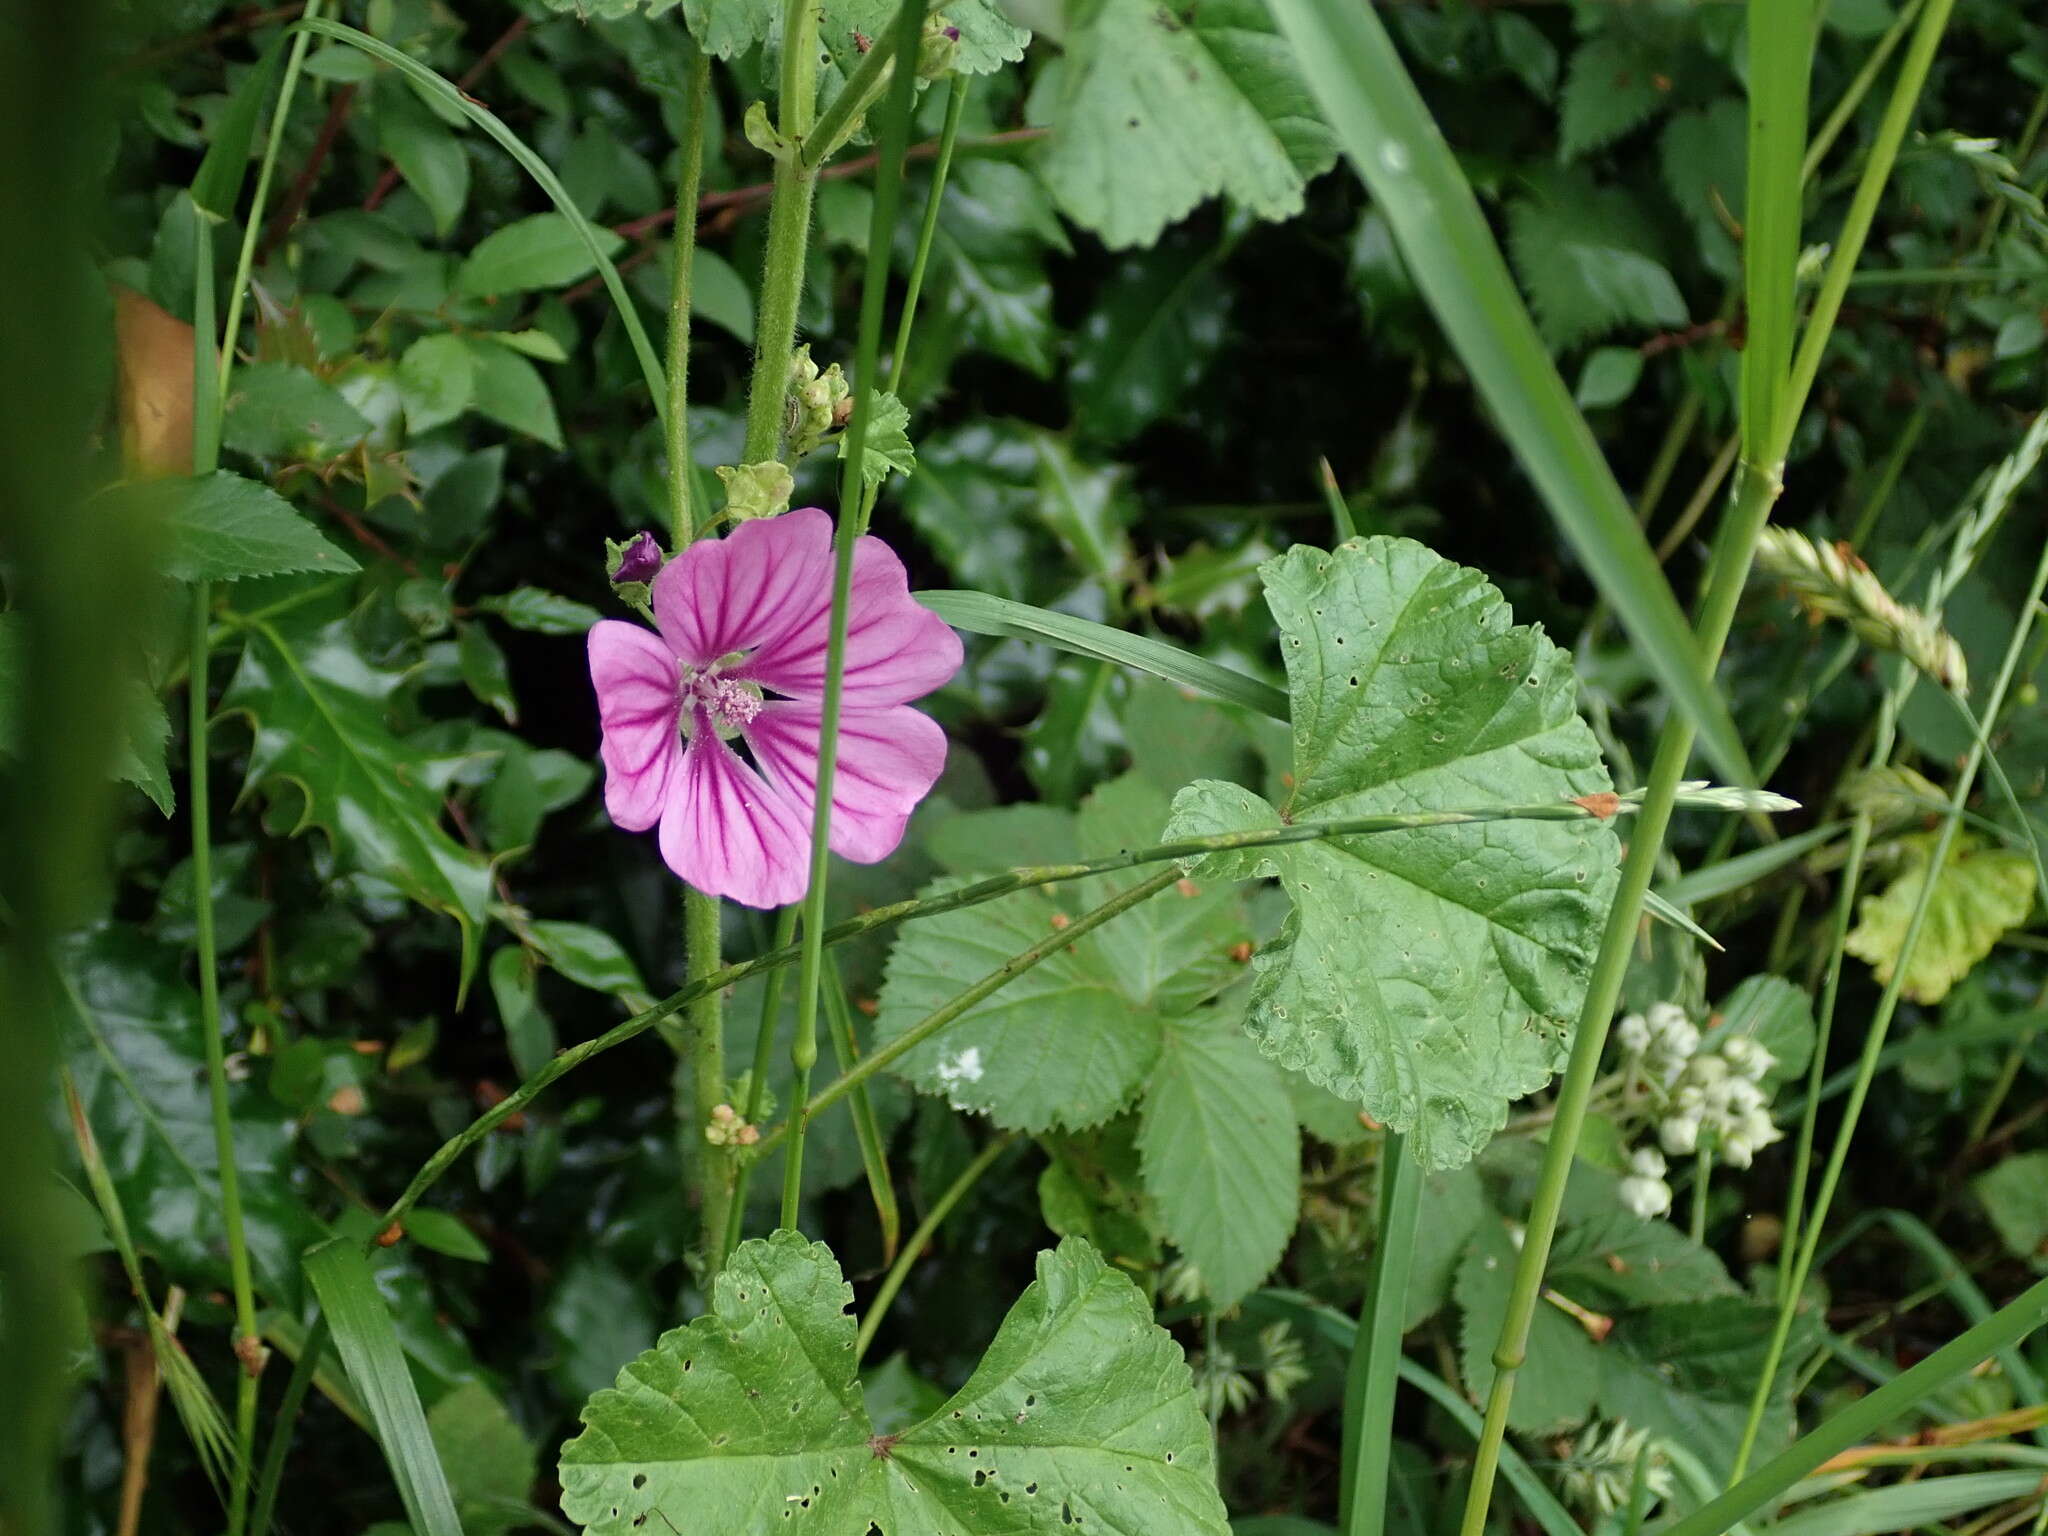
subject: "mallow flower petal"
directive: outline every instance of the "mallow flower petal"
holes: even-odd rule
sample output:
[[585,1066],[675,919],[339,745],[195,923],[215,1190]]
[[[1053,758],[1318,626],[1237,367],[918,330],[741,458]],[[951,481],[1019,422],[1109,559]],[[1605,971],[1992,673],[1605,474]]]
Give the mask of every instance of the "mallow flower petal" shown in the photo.
[[[833,852],[859,863],[876,863],[897,848],[909,818],[944,768],[948,743],[941,727],[928,717],[903,705],[877,709],[841,709],[829,845]],[[769,702],[745,730],[746,740],[764,774],[802,813],[807,826],[814,811],[819,760],[821,709],[814,703],[792,700]]]
[[679,752],[678,663],[663,639],[635,624],[605,619],[592,626],[588,636],[589,662],[603,730],[601,756],[606,769],[605,796],[607,810],[614,822],[626,830],[641,832],[661,819]]
[[771,787],[714,734],[701,731],[683,752],[661,819],[658,839],[662,857],[675,874],[699,890],[758,908],[787,905],[800,899],[808,886],[810,833],[809,816],[778,789]]
[[724,539],[698,539],[666,564],[652,582],[651,605],[664,638],[686,663],[705,666],[732,652],[752,650],[786,629],[793,613],[806,612],[818,601],[829,603],[833,571],[831,517],[819,508],[807,508],[743,523]]
[[[943,685],[959,670],[963,654],[960,639],[945,622],[911,598],[904,566],[892,550],[879,539],[863,535],[856,543],[849,599],[842,705],[849,708],[877,709],[909,702]],[[831,596],[830,580],[788,605],[782,625],[761,640],[757,652],[734,673],[792,698],[822,700],[825,684]]]

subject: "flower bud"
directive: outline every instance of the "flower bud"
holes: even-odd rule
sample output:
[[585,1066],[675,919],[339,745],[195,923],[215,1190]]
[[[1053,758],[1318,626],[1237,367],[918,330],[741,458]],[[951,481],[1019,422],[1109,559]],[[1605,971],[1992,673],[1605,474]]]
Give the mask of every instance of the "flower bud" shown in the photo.
[[1653,1036],[1660,1039],[1668,1034],[1675,1028],[1690,1025],[1683,1009],[1671,1002],[1657,1002],[1646,1011],[1646,1021]]
[[725,513],[734,523],[775,515],[787,510],[794,490],[794,478],[788,467],[778,460],[736,466],[720,466],[714,471],[726,489]]
[[1752,1080],[1759,1080],[1776,1064],[1777,1058],[1758,1041],[1751,1036],[1735,1035],[1723,1042],[1720,1052],[1733,1070]]
[[920,40],[916,66],[917,79],[924,81],[935,81],[951,73],[958,53],[961,34],[959,28],[950,24],[943,15],[933,14],[926,19]]
[[1664,1151],[1674,1156],[1692,1155],[1697,1149],[1701,1118],[1698,1111],[1666,1118],[1658,1127],[1659,1139]]
[[1618,1198],[1623,1207],[1635,1215],[1646,1220],[1663,1214],[1672,1207],[1672,1190],[1661,1178],[1645,1177],[1630,1177],[1621,1180],[1618,1189]]
[[607,540],[607,567],[609,578],[615,586],[633,583],[650,583],[664,564],[664,556],[652,533],[642,531],[625,543]]
[[1638,1178],[1661,1179],[1667,1171],[1666,1159],[1655,1148],[1643,1147],[1636,1150],[1631,1157],[1631,1170]]
[[843,410],[850,414],[851,390],[838,363],[821,370],[812,358],[807,344],[796,348],[792,357],[785,425],[791,456],[800,457],[817,449],[831,432],[844,425]]
[[1615,1036],[1622,1050],[1630,1056],[1641,1056],[1648,1048],[1651,1037],[1649,1026],[1642,1014],[1630,1014],[1623,1017],[1615,1026]]

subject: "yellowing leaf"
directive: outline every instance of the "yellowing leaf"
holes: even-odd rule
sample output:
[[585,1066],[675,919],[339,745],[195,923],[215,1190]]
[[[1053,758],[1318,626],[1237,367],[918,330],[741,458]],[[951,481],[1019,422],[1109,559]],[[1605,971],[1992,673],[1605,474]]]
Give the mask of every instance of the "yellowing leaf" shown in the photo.
[[[1923,929],[1907,963],[1904,996],[1923,1004],[1938,1002],[1985,957],[2003,934],[2025,922],[2034,902],[2036,879],[2031,859],[2015,851],[1983,847],[1981,839],[1961,834],[1936,882]],[[1860,902],[1860,921],[1845,941],[1847,950],[1872,965],[1880,982],[1891,982],[1907,927],[1927,876],[1936,833],[1907,838],[1907,866],[1887,890]]]

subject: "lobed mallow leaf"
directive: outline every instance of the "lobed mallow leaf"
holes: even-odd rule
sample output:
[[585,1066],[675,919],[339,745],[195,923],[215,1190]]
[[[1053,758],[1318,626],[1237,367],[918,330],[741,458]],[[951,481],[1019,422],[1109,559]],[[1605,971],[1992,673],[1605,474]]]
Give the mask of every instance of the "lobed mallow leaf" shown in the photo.
[[[1198,878],[1278,877],[1294,905],[1279,937],[1259,954],[1246,1028],[1269,1057],[1349,1099],[1401,1133],[1428,1168],[1467,1162],[1504,1121],[1508,1102],[1541,1086],[1560,1063],[1615,886],[1619,847],[1611,829],[1596,822],[1509,821],[1322,840],[1206,857],[1191,869]],[[1534,626],[1515,626],[1502,596],[1478,574],[1407,540],[1379,537],[1349,541],[1331,553],[1300,546],[1260,568],[1289,673],[1294,751],[1292,792],[1280,809],[1240,786],[1199,780],[1178,795],[1166,838],[1367,815],[1568,799],[1611,789],[1591,732],[1574,712],[1575,682],[1568,657]]]
[[1183,1359],[1133,1283],[1077,1238],[1039,1256],[1036,1279],[1006,1317],[982,1362],[961,1390],[923,1421],[895,1434],[876,1434],[855,1376],[851,1292],[828,1248],[784,1231],[742,1244],[715,1284],[712,1313],[664,1336],[584,1407],[582,1432],[562,1452],[563,1508],[582,1527],[605,1536],[663,1529],[659,1519],[702,1536],[811,1531],[826,1536],[877,1528],[886,1536],[1005,1536],[1155,1530],[1224,1536],[1228,1528],[1215,1486],[1212,1438]]

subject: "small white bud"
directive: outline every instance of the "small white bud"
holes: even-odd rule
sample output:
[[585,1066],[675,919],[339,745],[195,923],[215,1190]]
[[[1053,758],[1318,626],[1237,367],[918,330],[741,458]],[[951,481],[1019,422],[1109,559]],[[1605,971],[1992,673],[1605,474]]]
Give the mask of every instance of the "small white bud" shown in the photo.
[[1763,1092],[1754,1081],[1746,1077],[1738,1077],[1728,1080],[1724,1086],[1724,1102],[1727,1113],[1740,1117],[1746,1117],[1763,1108],[1766,1101]]
[[1660,1002],[1650,1006],[1646,1013],[1646,1021],[1651,1033],[1661,1041],[1675,1029],[1691,1027],[1683,1009],[1674,1003]]
[[1670,1209],[1672,1202],[1672,1190],[1661,1178],[1631,1177],[1619,1181],[1618,1196],[1623,1207],[1635,1215],[1646,1220],[1661,1215]]
[[1753,1037],[1737,1035],[1730,1038],[1722,1044],[1720,1053],[1733,1070],[1752,1080],[1760,1080],[1776,1062],[1777,1058]]
[[1649,1048],[1651,1032],[1645,1017],[1640,1014],[1627,1014],[1615,1026],[1615,1036],[1622,1050],[1630,1056],[1640,1056]]
[[1673,1156],[1691,1155],[1696,1151],[1701,1120],[1697,1111],[1669,1117],[1659,1124],[1659,1139],[1664,1151]]
[[1637,1149],[1631,1156],[1631,1168],[1634,1175],[1650,1179],[1661,1179],[1668,1169],[1665,1157],[1654,1148],[1643,1147]]

